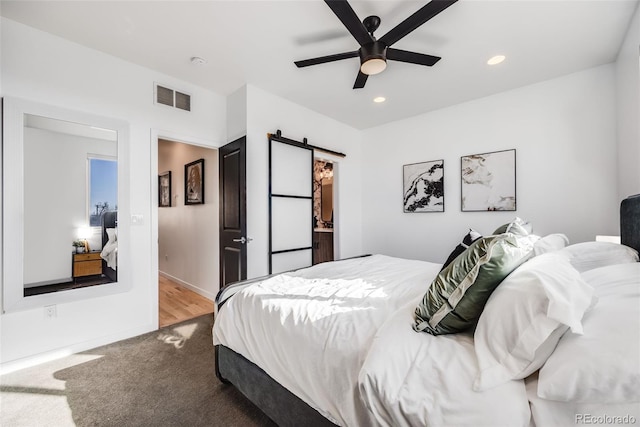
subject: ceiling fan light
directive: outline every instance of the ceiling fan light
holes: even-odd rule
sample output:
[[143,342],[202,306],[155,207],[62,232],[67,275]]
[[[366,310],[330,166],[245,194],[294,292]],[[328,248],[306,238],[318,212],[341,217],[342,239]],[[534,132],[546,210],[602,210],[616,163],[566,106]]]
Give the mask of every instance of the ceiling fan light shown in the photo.
[[387,45],[377,41],[361,46],[359,53],[361,65],[360,70],[363,74],[370,75],[374,75],[383,71],[386,67],[386,57]]
[[384,59],[376,58],[372,58],[362,63],[361,68],[361,72],[368,75],[373,75],[381,73],[386,67],[386,62]]

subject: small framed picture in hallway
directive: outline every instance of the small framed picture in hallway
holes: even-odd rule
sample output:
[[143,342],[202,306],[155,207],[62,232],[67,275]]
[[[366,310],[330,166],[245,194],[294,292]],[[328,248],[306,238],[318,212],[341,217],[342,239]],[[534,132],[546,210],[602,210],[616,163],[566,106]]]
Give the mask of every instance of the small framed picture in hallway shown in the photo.
[[204,159],[200,159],[185,165],[185,205],[204,204]]
[[158,192],[159,207],[171,207],[171,171],[160,173],[158,184]]

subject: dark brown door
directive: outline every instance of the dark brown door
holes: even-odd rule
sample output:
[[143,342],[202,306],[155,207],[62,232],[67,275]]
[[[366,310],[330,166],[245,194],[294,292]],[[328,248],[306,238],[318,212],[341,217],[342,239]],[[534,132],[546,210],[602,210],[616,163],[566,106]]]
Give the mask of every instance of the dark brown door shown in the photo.
[[220,284],[221,288],[232,282],[246,279],[247,271],[247,250],[248,238],[246,234],[246,137],[243,137],[219,148],[220,211]]

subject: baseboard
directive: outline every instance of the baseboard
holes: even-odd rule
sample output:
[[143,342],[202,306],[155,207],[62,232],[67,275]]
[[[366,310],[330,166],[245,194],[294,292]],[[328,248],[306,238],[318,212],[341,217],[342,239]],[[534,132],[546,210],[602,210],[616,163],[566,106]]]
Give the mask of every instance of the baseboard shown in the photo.
[[196,293],[212,301],[215,301],[216,294],[213,294],[201,288],[184,281],[165,272],[159,271],[159,275],[164,277],[186,288],[191,290]]
[[157,330],[157,324],[143,327],[134,328],[97,338],[41,353],[35,355],[6,362],[0,364],[0,374],[5,374],[62,358],[77,353],[93,349],[102,346]]

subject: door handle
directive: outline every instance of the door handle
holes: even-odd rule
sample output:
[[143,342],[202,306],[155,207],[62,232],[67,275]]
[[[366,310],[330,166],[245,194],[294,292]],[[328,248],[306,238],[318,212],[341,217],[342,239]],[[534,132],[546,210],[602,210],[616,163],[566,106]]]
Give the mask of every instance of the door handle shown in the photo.
[[233,242],[238,242],[242,244],[248,243],[249,242],[253,240],[252,238],[245,238],[243,235],[241,238],[237,239],[233,239]]

